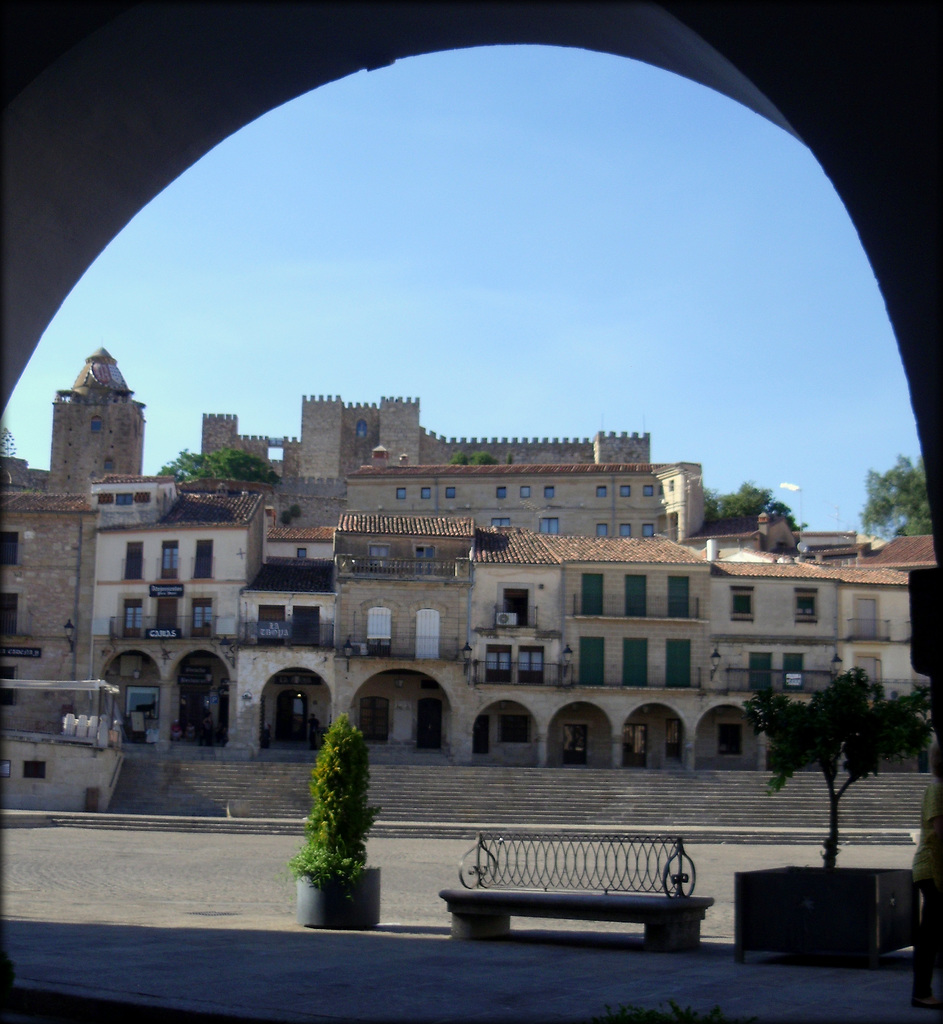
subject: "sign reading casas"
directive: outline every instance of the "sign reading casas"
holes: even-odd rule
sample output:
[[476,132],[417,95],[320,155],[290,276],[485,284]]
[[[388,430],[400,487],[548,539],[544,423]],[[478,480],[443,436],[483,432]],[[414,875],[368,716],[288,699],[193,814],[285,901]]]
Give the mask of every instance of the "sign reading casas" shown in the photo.
[[145,630],[145,635],[147,639],[176,639],[182,637],[182,629],[175,627],[165,627],[163,628],[149,628]]

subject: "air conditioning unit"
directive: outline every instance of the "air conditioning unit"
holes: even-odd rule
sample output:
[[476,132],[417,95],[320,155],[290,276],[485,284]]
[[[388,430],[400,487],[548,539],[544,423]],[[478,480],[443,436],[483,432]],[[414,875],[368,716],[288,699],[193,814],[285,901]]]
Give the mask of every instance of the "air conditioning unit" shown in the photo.
[[504,626],[516,626],[518,618],[517,613],[513,612],[501,612],[497,614],[496,619],[497,625]]

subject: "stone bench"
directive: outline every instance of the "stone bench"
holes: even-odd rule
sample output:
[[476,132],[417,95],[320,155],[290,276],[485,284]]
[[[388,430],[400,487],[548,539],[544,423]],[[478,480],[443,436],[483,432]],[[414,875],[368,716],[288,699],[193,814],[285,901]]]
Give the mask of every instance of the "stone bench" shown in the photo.
[[639,836],[611,833],[481,833],[460,864],[461,889],[446,889],[439,892],[451,916],[451,936],[456,939],[490,939],[510,934],[510,917],[521,917],[643,923],[645,950],[663,952],[696,949],[700,941],[700,923],[715,900],[691,895],[695,878],[693,862],[685,852],[680,837]]

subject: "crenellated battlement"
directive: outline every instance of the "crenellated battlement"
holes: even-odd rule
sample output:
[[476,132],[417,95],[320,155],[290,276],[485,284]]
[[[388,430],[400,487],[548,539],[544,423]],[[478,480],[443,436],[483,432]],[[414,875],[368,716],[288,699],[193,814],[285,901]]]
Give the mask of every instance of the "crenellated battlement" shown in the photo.
[[203,413],[203,422],[212,421],[227,421],[238,422],[238,416],[235,414],[213,414]]

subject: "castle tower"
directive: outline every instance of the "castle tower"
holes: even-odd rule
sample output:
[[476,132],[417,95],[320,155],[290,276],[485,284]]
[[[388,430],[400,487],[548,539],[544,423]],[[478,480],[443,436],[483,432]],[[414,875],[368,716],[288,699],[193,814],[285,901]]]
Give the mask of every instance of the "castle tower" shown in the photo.
[[142,471],[145,420],[143,403],[135,402],[114,358],[102,347],[88,357],[72,388],[58,391],[53,406],[52,440],[48,491],[54,493],[85,493],[91,480],[110,474],[140,475]]

